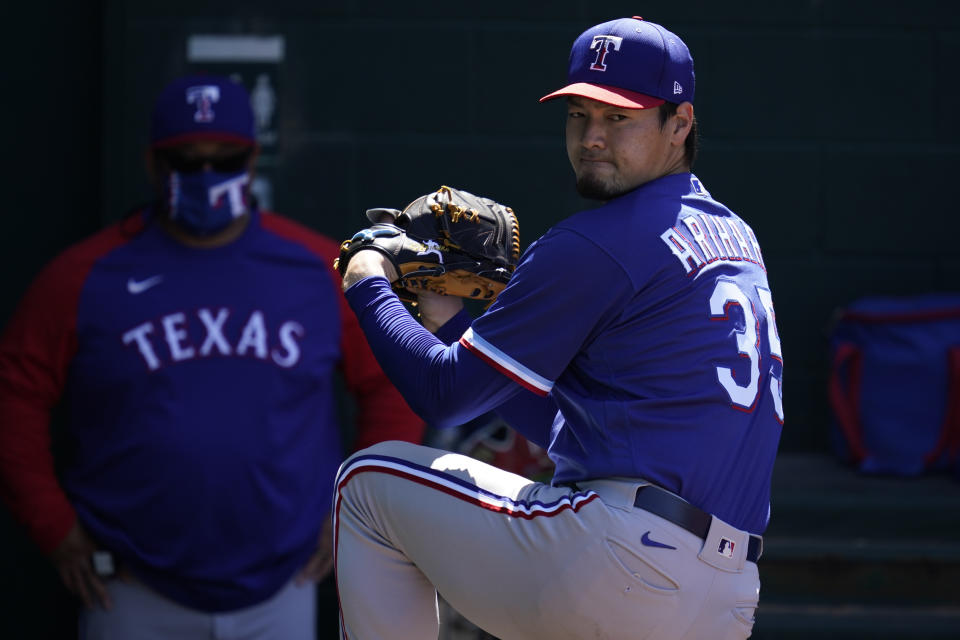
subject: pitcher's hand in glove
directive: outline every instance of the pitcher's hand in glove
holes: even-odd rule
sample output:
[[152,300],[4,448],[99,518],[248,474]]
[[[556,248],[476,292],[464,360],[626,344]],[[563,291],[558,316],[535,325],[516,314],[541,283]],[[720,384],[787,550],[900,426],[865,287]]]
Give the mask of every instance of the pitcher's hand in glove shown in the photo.
[[[402,212],[395,209],[372,209],[367,211],[367,217],[373,224],[342,243],[335,266],[344,276],[350,262],[359,251],[374,249],[387,258],[396,271],[397,277],[392,286],[402,299],[415,302],[417,291],[430,291],[441,294],[492,302],[507,283],[520,257],[519,231],[516,216],[510,208],[491,200],[463,191],[443,186],[436,191],[412,201]],[[348,286],[365,275],[352,274],[356,277],[345,278],[344,285]]]

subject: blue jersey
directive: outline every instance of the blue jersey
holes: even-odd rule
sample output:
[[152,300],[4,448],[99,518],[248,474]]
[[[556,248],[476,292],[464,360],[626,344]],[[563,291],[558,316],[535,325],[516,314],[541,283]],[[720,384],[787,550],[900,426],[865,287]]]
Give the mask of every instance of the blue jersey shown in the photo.
[[657,179],[597,209],[582,212],[555,226],[526,251],[510,282],[489,310],[468,327],[461,312],[437,332],[444,337],[466,329],[459,341],[447,346],[411,319],[382,276],[361,279],[346,294],[380,363],[417,413],[438,426],[456,425],[494,409],[527,438],[545,447],[556,464],[555,483],[607,477],[641,478],[662,486],[740,529],[762,534],[768,520],[770,479],[783,421],[781,348],[761,250],[752,229],[711,197],[694,175],[687,173]]
[[[238,609],[262,601],[277,591],[314,552],[321,524],[330,512],[333,477],[344,455],[338,418],[335,377],[340,371],[357,401],[360,445],[390,438],[419,441],[423,427],[379,369],[340,291],[339,276],[330,268],[337,244],[281,217],[254,211],[243,235],[228,245],[206,249],[188,248],[139,217],[106,230],[64,253],[37,278],[0,345],[0,412],[3,442],[29,461],[30,468],[13,468],[18,462],[4,459],[5,486],[17,485],[14,500],[24,508],[19,515],[46,551],[59,542],[76,515],[93,537],[150,586],[187,606],[210,611]],[[57,488],[42,443],[52,405],[62,401],[72,450],[60,476],[66,502]]]
[[511,281],[488,312],[474,322],[460,342],[490,364],[534,393],[551,396],[559,409],[551,429],[548,450],[556,465],[555,483],[615,476],[644,478],[662,486],[736,526],[757,533],[764,531],[768,516],[770,478],[783,421],[781,393],[782,357],[770,290],[759,245],[753,231],[736,215],[712,198],[695,176],[687,173],[662,177],[596,209],[579,213],[555,226],[527,250]]

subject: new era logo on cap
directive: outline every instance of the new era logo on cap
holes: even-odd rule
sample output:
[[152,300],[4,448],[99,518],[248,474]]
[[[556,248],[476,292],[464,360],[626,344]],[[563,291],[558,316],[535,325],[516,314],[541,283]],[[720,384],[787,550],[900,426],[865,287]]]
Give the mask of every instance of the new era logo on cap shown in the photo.
[[581,34],[575,41],[571,50],[567,79],[567,86],[544,97],[542,101],[564,96],[577,95],[622,107],[639,109],[655,107],[667,101],[674,102],[693,101],[695,87],[693,61],[687,46],[679,37],[657,24],[635,17],[614,20],[594,26]]

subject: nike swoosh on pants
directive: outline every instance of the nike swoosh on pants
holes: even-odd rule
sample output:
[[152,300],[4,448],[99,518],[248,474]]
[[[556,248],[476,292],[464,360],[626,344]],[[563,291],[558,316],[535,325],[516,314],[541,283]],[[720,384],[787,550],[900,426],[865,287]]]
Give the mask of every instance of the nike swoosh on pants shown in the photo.
[[646,531],[641,538],[641,543],[646,546],[654,547],[659,548],[671,549],[675,550],[676,547],[660,542],[654,540],[649,537],[650,531]]

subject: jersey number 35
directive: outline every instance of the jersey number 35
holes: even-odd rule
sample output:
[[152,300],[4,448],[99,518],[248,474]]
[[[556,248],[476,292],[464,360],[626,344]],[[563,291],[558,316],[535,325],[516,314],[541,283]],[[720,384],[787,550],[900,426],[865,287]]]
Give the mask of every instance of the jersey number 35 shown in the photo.
[[739,354],[749,359],[750,378],[744,386],[736,383],[732,369],[725,367],[716,367],[718,381],[728,394],[734,407],[752,412],[761,391],[759,387],[761,358],[759,333],[761,322],[765,325],[771,358],[780,363],[780,375],[776,373],[773,362],[769,370],[769,392],[771,393],[778,422],[783,423],[782,390],[782,360],[781,345],[776,325],[772,296],[769,289],[755,285],[755,289],[762,308],[762,316],[759,317],[750,298],[735,281],[720,277],[717,282],[710,299],[711,320],[729,320],[728,308],[732,304],[739,306],[744,314],[745,324],[743,330],[736,330],[736,341]]

